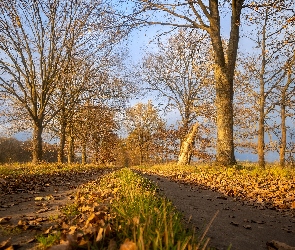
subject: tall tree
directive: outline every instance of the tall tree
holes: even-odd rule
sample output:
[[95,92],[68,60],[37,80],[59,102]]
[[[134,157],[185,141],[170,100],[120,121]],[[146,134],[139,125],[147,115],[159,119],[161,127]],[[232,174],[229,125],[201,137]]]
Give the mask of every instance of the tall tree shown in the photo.
[[109,12],[104,11],[108,8],[99,0],[90,1],[86,0],[79,1],[71,0],[62,1],[58,0],[32,1],[26,0],[22,1],[12,0],[3,0],[0,7],[0,50],[1,54],[0,63],[1,74],[0,79],[0,87],[2,95],[7,98],[26,113],[32,123],[33,135],[33,162],[38,163],[42,158],[42,132],[47,125],[59,110],[50,108],[49,104],[53,102],[52,98],[59,89],[60,84],[67,75],[73,73],[68,71],[72,62],[72,58],[83,57],[88,54],[97,54],[100,48],[107,45],[110,40],[116,40],[120,35],[101,33],[110,20]]
[[292,57],[286,62],[284,72],[285,70],[285,80],[279,87],[280,99],[279,103],[280,107],[281,129],[280,146],[279,155],[280,166],[284,168],[286,160],[287,140],[287,126],[286,122],[288,116],[292,116],[287,111],[287,107],[291,108],[294,105],[291,105],[292,99],[294,102],[294,96],[293,94],[295,86],[295,76],[293,70],[295,66],[295,51],[294,49]]
[[248,57],[247,72],[248,78],[252,78],[254,88],[251,90],[260,89],[257,93],[258,113],[257,149],[258,159],[258,163],[261,167],[265,167],[266,140],[265,138],[267,131],[271,138],[273,127],[271,124],[276,119],[269,119],[275,112],[275,108],[278,104],[278,100],[277,89],[280,84],[285,81],[285,62],[289,57],[289,51],[292,50],[286,40],[289,35],[287,34],[286,25],[288,22],[288,16],[286,12],[291,11],[283,9],[293,3],[287,1],[286,3],[272,2],[274,3],[266,3],[262,5],[254,5],[254,11],[247,17],[250,24],[256,28],[256,33],[252,31],[252,36],[251,38],[255,43],[253,50],[256,55]]
[[150,100],[147,104],[139,103],[132,107],[126,110],[126,121],[125,125],[128,132],[128,136],[127,140],[130,146],[133,150],[133,152],[138,152],[139,158],[139,164],[143,164],[143,163],[148,161],[153,151],[153,141],[158,133],[164,126],[165,124],[159,115],[158,110],[154,106]]
[[[214,55],[214,70],[216,97],[217,117],[217,138],[216,159],[219,164],[230,165],[235,164],[233,133],[233,80],[239,40],[240,20],[242,8],[245,0],[234,0],[230,2],[226,1],[210,0],[206,2],[201,0],[194,1],[188,0],[181,2],[177,1],[173,1],[162,3],[158,1],[142,0],[137,0],[135,6],[134,15],[139,24],[156,24],[205,30],[210,37]],[[224,46],[221,32],[222,28],[221,15],[228,12],[231,17],[229,38],[227,46]],[[157,17],[159,13],[162,18],[157,20],[152,17]],[[154,12],[150,15],[145,15],[146,11]]]
[[191,159],[195,140],[197,130],[192,128],[196,122],[197,117],[206,116],[211,110],[207,107],[214,103],[214,92],[212,84],[213,73],[212,62],[212,54],[208,45],[210,42],[207,35],[195,30],[180,29],[177,33],[173,34],[168,40],[168,42],[158,42],[158,52],[151,52],[144,58],[143,67],[140,72],[143,83],[148,83],[148,90],[156,91],[162,102],[166,103],[165,110],[178,110],[181,118],[180,131],[180,155],[188,157],[179,157],[179,164],[189,164]]

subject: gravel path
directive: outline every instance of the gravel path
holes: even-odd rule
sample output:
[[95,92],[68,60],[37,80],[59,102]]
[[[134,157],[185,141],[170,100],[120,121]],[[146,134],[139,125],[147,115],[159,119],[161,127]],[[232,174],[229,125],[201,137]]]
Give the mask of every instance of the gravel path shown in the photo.
[[[295,217],[291,215],[285,214],[278,211],[267,209],[262,210],[257,206],[253,206],[247,205],[241,201],[236,201],[230,197],[226,197],[220,193],[209,190],[205,190],[195,185],[191,185],[175,182],[168,179],[154,175],[143,175],[156,182],[160,189],[160,193],[166,196],[185,216],[186,221],[199,231],[203,232],[210,221],[218,211],[219,211],[208,232],[206,237],[210,237],[210,241],[209,246],[219,250],[228,249],[230,245],[232,250],[255,250],[266,249],[295,250]],[[281,242],[294,247],[288,248],[281,247],[277,248],[267,247],[267,242],[276,241]]]

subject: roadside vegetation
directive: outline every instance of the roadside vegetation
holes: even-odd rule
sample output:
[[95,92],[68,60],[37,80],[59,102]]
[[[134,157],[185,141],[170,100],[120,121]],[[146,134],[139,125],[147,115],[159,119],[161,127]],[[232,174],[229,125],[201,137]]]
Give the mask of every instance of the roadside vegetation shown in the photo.
[[25,176],[36,175],[48,174],[63,173],[75,171],[75,172],[92,170],[97,169],[103,169],[107,168],[105,166],[101,166],[94,164],[90,164],[82,165],[77,163],[75,164],[48,163],[45,162],[41,164],[37,165],[29,162],[30,163],[21,163],[15,162],[17,163],[9,163],[0,165],[0,178],[7,178],[11,176],[17,177],[25,175]]
[[[183,223],[181,214],[173,207],[172,203],[157,194],[157,188],[153,183],[128,169],[124,168],[104,176],[100,181],[96,181],[83,185],[80,189],[75,198],[75,203],[64,207],[62,211],[65,217],[59,247],[64,247],[73,246],[77,248],[86,247],[93,249],[192,249],[205,247],[206,243],[204,237],[197,239],[194,235],[193,231],[186,229]],[[45,246],[48,241],[41,237],[40,244]],[[52,238],[52,234],[48,236]]]
[[187,166],[181,166],[171,163],[158,165],[133,167],[135,169],[148,174],[155,174],[167,177],[177,181],[194,184],[220,192],[225,195],[233,197],[259,207],[263,209],[264,208],[278,209],[295,211],[295,169],[291,167],[283,167],[273,164],[268,165],[264,168],[259,167],[256,163],[243,163],[230,167],[225,167],[213,165],[203,164]]
[[[195,232],[191,229],[187,228],[181,215],[170,201],[158,194],[157,188],[152,182],[129,169],[112,169],[111,173],[104,167],[73,165],[43,164],[36,167],[30,164],[15,164],[13,165],[1,165],[0,170],[0,179],[3,185],[9,184],[7,188],[1,191],[10,193],[30,191],[32,186],[41,187],[58,178],[63,182],[71,181],[75,183],[86,174],[102,171],[101,177],[88,182],[78,187],[77,191],[66,204],[59,208],[60,213],[43,220],[48,223],[47,227],[42,226],[42,231],[33,241],[38,244],[38,249],[47,249],[55,245],[59,249],[78,249],[82,248],[95,249],[199,249],[205,249],[208,242],[203,232]],[[40,225],[38,216],[29,218],[28,224],[25,220],[17,225],[3,224],[1,232],[18,229],[18,234],[29,233],[31,223]],[[6,246],[13,245],[14,234],[9,234],[9,240],[0,243]],[[20,180],[24,180],[21,191],[17,184]],[[12,218],[1,218],[8,221]],[[34,201],[41,200],[39,196]],[[72,179],[67,178],[72,175]],[[29,180],[34,181],[32,184]]]

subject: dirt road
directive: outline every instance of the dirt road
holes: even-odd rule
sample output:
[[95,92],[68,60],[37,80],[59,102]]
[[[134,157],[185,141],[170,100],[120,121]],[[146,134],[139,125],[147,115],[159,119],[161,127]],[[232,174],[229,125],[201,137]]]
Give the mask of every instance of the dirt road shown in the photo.
[[275,210],[266,209],[262,209],[254,205],[251,206],[241,201],[236,201],[230,197],[226,197],[220,193],[209,190],[205,190],[195,185],[181,184],[162,177],[147,174],[143,176],[155,181],[158,185],[161,193],[171,200],[177,208],[185,215],[186,221],[198,230],[204,231],[206,227],[216,212],[219,211],[208,232],[206,237],[210,237],[210,241],[209,245],[220,250],[227,249],[230,245],[232,250],[253,250],[268,249],[266,243],[273,240],[285,243],[291,246],[295,247],[295,217],[290,214],[283,213]]

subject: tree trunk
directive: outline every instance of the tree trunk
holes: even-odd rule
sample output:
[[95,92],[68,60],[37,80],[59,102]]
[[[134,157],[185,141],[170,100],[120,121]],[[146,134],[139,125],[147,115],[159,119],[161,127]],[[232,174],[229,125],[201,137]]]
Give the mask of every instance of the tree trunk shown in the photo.
[[32,163],[35,164],[39,164],[42,160],[42,152],[43,154],[42,147],[42,137],[43,127],[41,122],[37,123],[39,124],[34,124],[33,137],[33,141],[32,158]]
[[[291,76],[292,72],[290,68],[288,68],[287,77],[287,82],[283,89],[282,88],[281,97],[281,136],[280,155],[280,166],[283,167],[285,166],[285,157],[287,141],[287,137],[286,118],[286,93],[289,87],[292,82],[292,78]],[[289,66],[287,67],[289,67],[294,63],[295,57],[295,51],[291,62]]]
[[261,96],[260,99],[259,118],[258,138],[257,152],[258,156],[258,165],[263,168],[265,167],[265,163],[264,148],[265,148],[264,137],[265,130],[264,125],[264,116],[265,118],[264,111],[264,96]]
[[218,1],[209,1],[210,17],[209,19],[210,23],[210,29],[208,30],[211,40],[214,53],[215,65],[215,73],[214,71],[216,94],[217,120],[217,135],[216,158],[217,164],[228,165],[232,165],[236,164],[234,153],[233,126],[233,81],[236,62],[239,39],[240,16],[244,0],[232,1],[232,6],[231,27],[230,36],[226,53],[222,41],[220,29],[220,18]]
[[285,105],[285,93],[283,93],[281,107],[281,137],[280,154],[280,166],[283,167],[285,166],[285,160],[286,142],[286,122]]
[[74,160],[74,139],[72,133],[72,129],[70,129],[68,139],[68,164],[72,164]]
[[233,97],[232,82],[229,81],[223,70],[217,68],[215,69],[216,87],[216,96],[217,118],[217,149],[216,160],[218,164],[225,165],[234,165],[236,162],[234,154],[233,131]]
[[263,75],[261,75],[260,78],[260,94],[259,111],[259,115],[258,134],[258,143],[257,147],[258,161],[258,165],[263,168],[265,167],[265,154],[264,150],[265,146],[265,135],[264,137],[265,131],[264,123],[265,117],[264,107],[265,105],[265,101],[264,84]]
[[265,168],[265,135],[264,137],[265,131],[264,123],[265,119],[265,110],[264,112],[265,104],[265,83],[264,79],[266,63],[266,33],[267,15],[267,11],[266,14],[262,31],[262,35],[261,48],[262,58],[260,74],[260,94],[259,109],[258,140],[257,150],[258,156],[258,163],[260,167]]
[[181,146],[180,153],[178,159],[178,165],[185,165],[189,164],[191,159],[194,142],[197,134],[198,128],[198,123],[195,123],[187,135],[183,140]]
[[58,152],[58,163],[63,163],[64,161],[64,151],[66,139],[66,126],[63,124],[61,127],[60,136],[60,140]]
[[82,146],[82,157],[81,155],[82,159],[82,163],[83,165],[87,163],[87,159],[86,148],[86,143],[83,143]]

